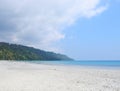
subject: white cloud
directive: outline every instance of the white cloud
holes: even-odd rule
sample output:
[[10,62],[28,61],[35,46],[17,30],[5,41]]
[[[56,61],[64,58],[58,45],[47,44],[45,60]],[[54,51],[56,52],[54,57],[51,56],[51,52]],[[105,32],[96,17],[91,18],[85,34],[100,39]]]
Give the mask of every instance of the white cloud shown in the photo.
[[[101,13],[107,9],[106,5],[102,5],[100,4],[105,1],[100,0],[1,0],[0,3],[0,12],[1,12],[0,16],[0,20],[2,20],[5,22],[0,22],[0,24],[3,23],[5,23],[4,24],[3,28],[0,28],[1,35],[4,35],[4,37],[0,37],[0,41],[1,40],[12,42],[25,44],[30,45],[32,45],[39,48],[50,50],[56,49],[56,48],[53,44],[53,43],[62,39],[66,37],[65,36],[63,32],[64,28],[71,25],[72,24],[78,19],[83,18],[81,17],[90,18]],[[8,27],[10,29],[5,29],[4,27]],[[7,26],[9,25],[10,27]]]

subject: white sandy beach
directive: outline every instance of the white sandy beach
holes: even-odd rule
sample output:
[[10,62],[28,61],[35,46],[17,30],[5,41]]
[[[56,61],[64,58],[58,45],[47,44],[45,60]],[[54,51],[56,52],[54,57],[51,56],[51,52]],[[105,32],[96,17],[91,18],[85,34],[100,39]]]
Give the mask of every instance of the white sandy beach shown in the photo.
[[35,64],[23,62],[16,62],[0,61],[0,91],[120,91],[120,69],[102,69],[86,67],[82,67],[64,66],[46,65],[39,64]]

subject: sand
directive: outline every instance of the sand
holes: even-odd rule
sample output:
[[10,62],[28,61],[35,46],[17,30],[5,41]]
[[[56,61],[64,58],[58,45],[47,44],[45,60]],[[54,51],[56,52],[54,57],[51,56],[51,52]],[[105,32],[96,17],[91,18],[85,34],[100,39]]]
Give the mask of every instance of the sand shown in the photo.
[[24,62],[16,62],[0,61],[0,91],[120,91],[120,69],[113,69],[101,68],[103,69],[92,67],[80,67],[68,66],[64,66],[50,65],[36,64]]

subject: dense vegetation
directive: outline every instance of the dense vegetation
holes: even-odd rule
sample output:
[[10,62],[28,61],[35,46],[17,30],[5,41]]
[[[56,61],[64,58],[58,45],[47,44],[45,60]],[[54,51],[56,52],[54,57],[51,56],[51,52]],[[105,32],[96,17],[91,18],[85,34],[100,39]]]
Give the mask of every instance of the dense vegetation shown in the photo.
[[57,54],[52,52],[47,52],[42,50],[36,49],[32,47],[22,46],[23,45],[12,44],[1,42],[0,43],[0,60],[70,60],[72,59],[66,56],[61,54]]

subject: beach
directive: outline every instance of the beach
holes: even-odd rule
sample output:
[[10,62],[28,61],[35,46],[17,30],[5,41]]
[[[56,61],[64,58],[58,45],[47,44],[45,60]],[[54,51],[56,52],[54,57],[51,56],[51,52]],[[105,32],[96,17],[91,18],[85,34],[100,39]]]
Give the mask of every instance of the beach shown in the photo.
[[51,65],[37,64],[26,62],[4,61],[0,61],[0,91],[120,91],[120,69],[113,69],[90,67],[84,67],[72,66],[68,66],[60,65],[62,66],[55,65]]

